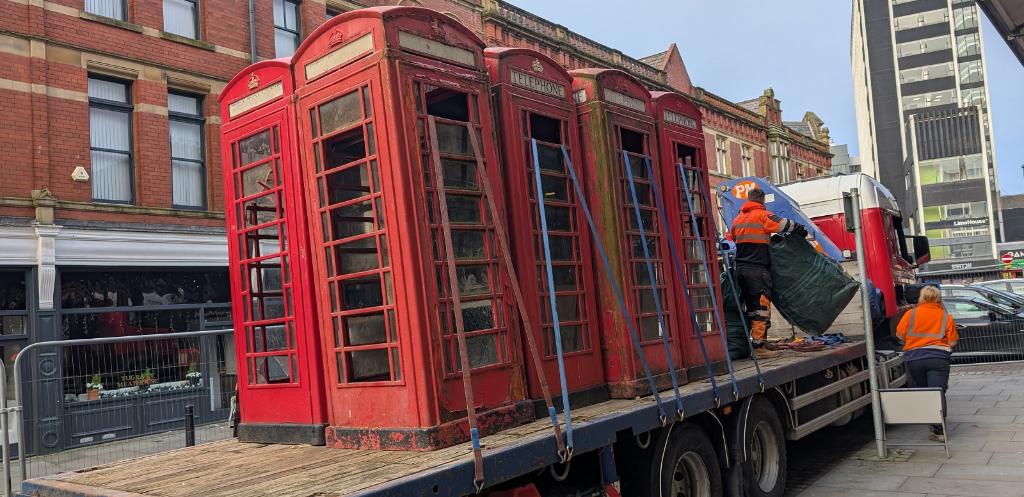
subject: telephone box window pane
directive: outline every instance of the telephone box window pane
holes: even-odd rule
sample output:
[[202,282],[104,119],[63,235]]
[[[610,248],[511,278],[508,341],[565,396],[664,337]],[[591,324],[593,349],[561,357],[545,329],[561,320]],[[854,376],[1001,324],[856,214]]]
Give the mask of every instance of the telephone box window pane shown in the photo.
[[452,230],[452,236],[455,260],[466,260],[481,259],[486,257],[484,232],[479,230]]
[[347,332],[346,345],[350,346],[354,346],[383,343],[388,342],[385,326],[383,313],[375,313],[370,315],[345,317],[344,319]]
[[490,289],[490,285],[488,271],[488,266],[483,265],[477,266],[462,266],[456,268],[460,296],[476,295],[489,293]]
[[643,341],[659,339],[662,337],[661,328],[657,316],[649,316],[640,318],[641,337]]
[[401,369],[399,357],[399,350],[396,346],[395,348],[391,348],[393,372],[393,380],[397,381],[401,380]]
[[471,146],[468,129],[466,125],[458,125],[438,122],[436,125],[439,151],[443,153],[449,153],[465,155],[472,155]]
[[364,137],[362,128],[357,128],[328,139],[324,141],[324,156],[327,170],[348,164],[366,157],[366,153]]
[[567,183],[565,179],[561,177],[555,177],[544,175],[542,175],[541,180],[545,202],[554,200],[559,201],[568,201],[568,196]]
[[277,219],[278,193],[275,192],[249,200],[243,203],[244,223],[245,227],[251,227],[273,221]]
[[435,87],[431,85],[425,85],[426,94],[425,99],[427,103],[427,114],[449,120],[467,122],[470,120],[469,115],[468,103],[466,94],[461,92],[444,88]]
[[326,178],[328,190],[329,202],[331,204],[339,203],[365,196],[369,194],[371,190],[365,164],[359,164],[359,165],[347,168],[343,170],[331,173]]
[[251,268],[250,275],[251,287],[255,293],[261,293],[280,292],[282,289],[282,282],[280,264],[279,258],[272,258],[261,262],[256,266]]
[[444,183],[447,188],[452,188],[478,191],[479,187],[475,162],[442,158],[441,160],[444,173]]
[[242,177],[242,191],[240,196],[246,197],[272,189],[276,186],[276,181],[271,163],[268,162],[246,170],[241,173]]
[[377,253],[377,247],[374,237],[369,237],[334,246],[335,256],[337,261],[338,275],[350,274],[379,268]]
[[561,326],[560,330],[562,341],[563,352],[570,352],[579,351],[584,349],[581,326],[577,325],[571,326]]
[[363,87],[361,90],[363,98],[364,112],[367,118],[372,116],[372,109],[370,97],[370,92],[368,87]]
[[288,356],[273,356],[269,357],[256,357],[257,373],[257,383],[262,384],[287,383],[290,382],[290,378],[288,361]]
[[556,266],[552,268],[555,290],[557,291],[576,290],[576,270],[575,266]]
[[466,338],[466,344],[469,358],[470,368],[472,369],[495,364],[499,362],[495,335],[485,335]]
[[252,321],[261,321],[273,319],[279,319],[285,317],[284,300],[282,296],[267,296],[263,297],[252,297]]
[[277,225],[271,225],[254,232],[247,232],[245,241],[247,246],[246,258],[255,258],[273,254],[280,251],[280,247],[277,234]]
[[263,352],[283,350],[289,350],[287,329],[285,324],[278,324],[259,327],[254,328],[255,348],[254,352]]
[[657,311],[657,307],[655,302],[654,293],[650,288],[647,288],[638,290],[640,312],[645,313],[650,312],[652,313]]
[[349,127],[354,124],[360,122],[363,118],[360,106],[360,99],[358,91],[354,91],[345,95],[320,105],[319,109],[320,115],[320,127],[324,135]]
[[383,349],[354,351],[346,353],[346,361],[348,365],[348,371],[347,375],[350,382],[391,381],[390,369],[388,357],[388,348]]
[[453,195],[447,195],[447,202],[450,223],[455,224],[477,224],[481,223],[481,219],[480,198],[475,196]]
[[541,169],[544,170],[560,173],[564,173],[565,169],[563,163],[563,154],[562,149],[538,144],[538,158]]
[[564,322],[575,321],[579,319],[578,305],[577,304],[578,297],[574,295],[567,295],[565,296],[557,296],[556,301],[560,322]]
[[267,130],[253,136],[244,139],[239,142],[239,149],[242,161],[240,165],[242,166],[256,162],[265,159],[271,155],[270,138],[270,132]]
[[649,185],[641,183],[636,183],[634,186],[638,203],[642,207],[652,207],[653,205],[651,199],[651,189]]
[[490,300],[481,300],[483,301],[462,302],[462,312],[465,330],[467,332],[489,329],[494,328],[494,315]]
[[381,284],[379,276],[374,275],[370,277],[350,280],[341,283],[342,289],[343,310],[351,310],[379,306],[383,305],[383,298]]
[[573,245],[574,245],[572,237],[562,236],[551,236],[549,239],[549,243],[552,261],[573,261]]
[[334,209],[331,212],[331,219],[335,240],[368,233],[374,231],[373,214],[371,201],[369,200]]
[[[650,238],[651,232],[657,231],[657,227],[654,224],[654,213],[651,211],[641,210],[640,214],[640,218],[642,221],[645,232]],[[630,221],[629,227],[634,230],[639,231],[640,227],[637,223],[637,218],[635,212],[632,208],[629,208],[627,214],[626,214]]]
[[572,229],[571,222],[571,212],[569,208],[565,207],[547,206],[546,211],[547,226],[550,231],[569,231]]

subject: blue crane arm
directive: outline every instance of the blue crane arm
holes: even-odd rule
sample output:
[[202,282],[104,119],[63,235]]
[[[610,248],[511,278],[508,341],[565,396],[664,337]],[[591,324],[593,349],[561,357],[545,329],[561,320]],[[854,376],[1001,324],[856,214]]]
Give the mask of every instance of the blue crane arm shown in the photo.
[[823,253],[837,261],[845,260],[842,252],[811,220],[800,208],[799,204],[780,189],[765,179],[754,177],[744,177],[730,180],[719,184],[717,193],[721,201],[723,219],[729,227],[739,213],[742,206],[747,200],[746,193],[755,186],[765,192],[766,200],[765,205],[768,210],[780,216],[803,224],[812,238],[821,245]]

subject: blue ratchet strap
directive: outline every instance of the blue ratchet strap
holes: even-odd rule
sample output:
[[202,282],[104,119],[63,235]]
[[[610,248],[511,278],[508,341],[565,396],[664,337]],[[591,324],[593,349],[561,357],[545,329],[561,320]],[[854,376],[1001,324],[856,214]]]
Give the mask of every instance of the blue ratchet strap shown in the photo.
[[632,342],[638,355],[650,389],[658,408],[660,419],[666,420],[667,416],[662,402],[645,356],[642,350],[638,334],[633,322],[633,318],[625,304],[624,296],[612,273],[609,259],[597,229],[583,191],[570,160],[567,150],[563,144],[562,149],[565,164],[573,183],[573,187],[584,213],[596,248],[598,252],[610,285],[619,307],[623,314],[624,320]]
[[[735,254],[735,249],[731,254],[721,248],[722,243],[719,243],[719,253],[721,254],[725,267],[726,275],[730,281],[730,289],[734,300],[737,304],[740,321],[747,339],[748,351],[753,362],[758,379],[760,391],[764,392],[764,384],[759,363],[755,354],[749,328],[744,312],[743,306],[737,290],[737,281],[731,259]],[[723,215],[723,223],[725,220]]]
[[[727,332],[721,310],[718,304],[717,294],[711,284],[714,280],[714,276],[710,272],[702,235],[704,231],[700,229],[699,223],[695,215],[691,199],[691,191],[682,161],[677,165],[684,190],[692,229],[694,233],[700,259],[710,288],[709,292],[713,307],[716,324],[719,330],[725,354],[734,400],[739,400],[738,386],[731,357],[728,351]],[[708,199],[702,192],[701,199],[704,203],[705,213],[709,207]],[[698,183],[697,188],[703,188]]]
[[[531,139],[532,146],[535,193],[539,213],[544,252],[548,294],[554,333],[562,401],[566,432],[566,446],[568,453],[572,454],[573,440],[572,422],[563,351],[562,339],[555,291],[549,235],[546,216],[545,199],[545,193],[542,186],[537,139]],[[549,409],[549,414],[554,425],[558,424],[556,410],[552,405]],[[545,374],[541,369],[538,374]]]
[[[676,247],[671,236],[671,231],[666,228],[669,250],[676,273],[683,287],[684,301],[690,312],[691,324],[696,335],[710,382],[716,406],[720,405],[720,397],[716,379],[695,312],[688,281]],[[663,199],[655,181],[651,181],[651,186],[662,225],[668,228],[669,224],[665,211]],[[645,155],[645,164],[647,172],[649,178],[654,178],[654,173],[649,160]],[[713,287],[709,286],[709,291],[714,291]]]
[[[648,277],[648,282],[650,286],[656,309],[661,336],[665,351],[676,403],[677,417],[682,420],[684,414],[682,400],[679,390],[674,361],[669,341],[669,331],[665,323],[663,310],[655,272],[654,265],[651,259],[650,250],[636,191],[634,178],[631,168],[628,154],[624,149],[623,154],[623,163],[633,204],[633,209],[642,245]],[[649,159],[645,154],[643,158],[648,171],[648,178],[653,189],[655,180],[650,172]]]

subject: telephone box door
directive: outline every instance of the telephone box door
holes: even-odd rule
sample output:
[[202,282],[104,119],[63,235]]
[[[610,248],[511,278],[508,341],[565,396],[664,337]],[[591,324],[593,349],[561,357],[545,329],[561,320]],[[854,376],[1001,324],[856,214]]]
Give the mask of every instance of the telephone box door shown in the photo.
[[224,133],[225,168],[231,172],[225,177],[228,201],[229,245],[232,261],[237,261],[230,273],[234,292],[233,307],[236,325],[242,324],[236,332],[236,349],[238,357],[242,423],[298,424],[318,424],[324,421],[320,408],[322,392],[312,386],[320,383],[319,370],[311,365],[318,364],[315,339],[311,339],[296,306],[310,297],[304,293],[300,268],[303,256],[296,251],[303,236],[301,221],[291,218],[301,207],[301,199],[295,189],[296,156],[292,139],[294,132],[290,106],[268,114],[257,120]]

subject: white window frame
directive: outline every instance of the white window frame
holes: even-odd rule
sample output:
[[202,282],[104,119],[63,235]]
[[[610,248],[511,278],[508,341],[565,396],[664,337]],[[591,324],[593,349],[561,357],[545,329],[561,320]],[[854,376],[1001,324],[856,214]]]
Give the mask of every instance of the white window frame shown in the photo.
[[716,171],[720,173],[728,175],[730,171],[728,162],[729,148],[729,139],[723,135],[716,135]]
[[[131,205],[135,203],[135,185],[133,129],[133,108],[131,94],[132,86],[130,81],[97,74],[89,74],[88,79],[98,81],[123,85],[125,97],[123,101],[112,100],[89,96],[90,122],[90,151],[91,155],[96,152],[127,156],[128,166],[127,178],[121,178],[127,182],[128,194],[128,199],[108,199],[97,196],[96,188],[103,184],[101,178],[103,174],[96,165],[95,161],[91,159],[92,177],[92,202],[105,203],[126,204]],[[93,120],[91,116],[94,110],[122,113],[128,115],[128,123],[127,150],[105,148],[92,145],[93,133],[97,131],[92,125]]]
[[[181,112],[172,111],[169,104],[168,112],[171,170],[171,184],[172,206],[176,209],[207,210],[207,167],[205,157],[205,119],[203,115],[204,97],[201,95],[173,90],[169,90],[168,99],[173,95],[187,98],[196,99],[196,113],[192,114]],[[177,193],[174,188],[177,169],[177,163],[187,163],[199,166],[199,182],[198,188],[200,202],[191,204],[177,202]],[[179,122],[197,126],[199,134],[199,158],[175,157],[174,144],[174,129],[170,126],[170,122]]]
[[[293,55],[301,41],[301,3],[297,0],[273,0],[273,9],[275,41],[275,57],[287,57]],[[294,48],[288,53],[282,52],[282,47],[278,45],[277,38],[284,35],[294,37]],[[289,26],[289,5],[294,6],[294,11],[296,15],[293,26]]]
[[[163,16],[164,14],[163,27],[164,31],[175,35],[198,40],[200,37],[200,10],[199,0],[163,0]],[[173,26],[168,26],[169,14],[170,10],[167,8],[168,4],[171,3],[190,4],[192,12],[192,18],[190,23],[193,34],[184,33],[173,30]]]
[[741,151],[742,173],[744,177],[749,177],[754,176],[755,172],[754,170],[753,149],[752,145],[741,144]]
[[126,0],[85,0],[84,5],[84,11],[88,13],[117,20],[126,21],[128,9]]

